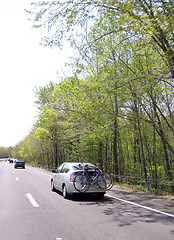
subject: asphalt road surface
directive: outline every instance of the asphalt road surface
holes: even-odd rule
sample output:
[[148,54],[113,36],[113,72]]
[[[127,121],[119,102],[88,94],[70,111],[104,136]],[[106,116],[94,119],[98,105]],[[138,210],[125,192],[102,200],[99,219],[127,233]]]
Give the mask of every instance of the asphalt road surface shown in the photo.
[[129,240],[174,240],[174,201],[171,201],[122,190],[116,188],[109,191],[103,200],[97,200],[95,196],[74,196],[67,200],[64,199],[60,193],[51,191],[50,184],[51,173],[43,170],[26,166],[26,169],[14,169],[13,165],[6,162],[0,162],[0,240],[120,240],[124,239]]

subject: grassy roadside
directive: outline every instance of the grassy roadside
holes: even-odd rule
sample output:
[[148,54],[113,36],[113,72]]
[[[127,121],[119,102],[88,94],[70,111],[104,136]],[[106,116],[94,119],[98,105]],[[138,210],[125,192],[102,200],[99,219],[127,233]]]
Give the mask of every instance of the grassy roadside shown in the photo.
[[126,184],[120,183],[116,183],[115,182],[114,187],[125,190],[139,193],[143,194],[150,195],[157,197],[159,197],[164,199],[173,200],[174,202],[174,194],[169,194],[168,192],[164,191],[157,190],[153,189],[148,190],[145,188],[141,186],[128,185]]

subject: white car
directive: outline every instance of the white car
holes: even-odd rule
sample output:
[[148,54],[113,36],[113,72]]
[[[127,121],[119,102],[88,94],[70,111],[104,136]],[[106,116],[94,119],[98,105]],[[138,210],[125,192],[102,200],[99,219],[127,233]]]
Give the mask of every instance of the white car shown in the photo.
[[[78,163],[64,162],[66,163],[62,163],[56,170],[57,171],[53,171],[54,175],[51,179],[51,187],[52,191],[56,191],[57,190],[61,192],[62,192],[64,198],[68,198],[68,195],[73,195],[71,194],[80,193],[74,188],[74,184],[73,184],[75,176],[81,171],[83,171],[84,167],[86,164],[90,167],[95,168],[95,165],[94,165],[90,163]],[[97,183],[96,184],[92,184],[86,192],[87,193],[95,193],[99,199],[104,197],[105,191],[105,190],[100,188]]]

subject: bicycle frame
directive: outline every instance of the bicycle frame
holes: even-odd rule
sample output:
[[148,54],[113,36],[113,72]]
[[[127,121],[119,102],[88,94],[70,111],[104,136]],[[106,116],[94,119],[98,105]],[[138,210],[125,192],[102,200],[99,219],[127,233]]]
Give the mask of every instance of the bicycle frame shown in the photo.
[[[84,168],[84,175],[85,173],[88,179],[88,181],[90,185],[95,185],[93,184],[97,183],[97,180],[99,176],[102,176],[102,171],[98,168],[92,168],[94,169],[89,168],[85,167],[87,168]],[[97,174],[96,173],[94,177],[94,178],[91,177],[89,173],[90,170],[95,170],[95,173],[97,172]]]

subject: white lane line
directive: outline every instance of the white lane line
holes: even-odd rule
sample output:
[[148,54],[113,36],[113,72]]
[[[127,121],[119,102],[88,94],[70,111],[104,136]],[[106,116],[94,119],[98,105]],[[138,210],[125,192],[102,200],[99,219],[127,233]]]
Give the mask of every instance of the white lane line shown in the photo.
[[19,181],[19,178],[18,177],[14,178],[17,180],[15,181]]
[[146,209],[150,211],[151,211],[161,214],[174,218],[174,215],[172,214],[157,210],[146,206],[142,205],[129,201],[115,197],[107,194],[104,196],[107,196],[111,198],[114,198],[115,199],[123,202],[126,203],[139,207]]
[[61,238],[56,238],[56,240],[64,240]]
[[38,203],[37,203],[30,193],[26,193],[26,195],[29,200],[34,207],[39,207]]

